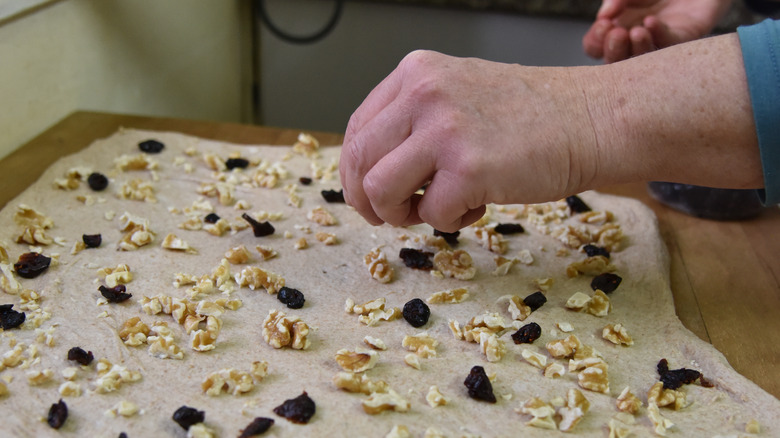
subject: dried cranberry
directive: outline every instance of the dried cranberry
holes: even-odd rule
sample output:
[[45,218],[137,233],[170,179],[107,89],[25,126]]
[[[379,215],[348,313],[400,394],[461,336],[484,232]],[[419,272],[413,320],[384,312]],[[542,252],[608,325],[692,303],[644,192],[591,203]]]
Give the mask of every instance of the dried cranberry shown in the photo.
[[588,257],[592,257],[600,255],[605,257],[609,259],[611,254],[605,248],[590,244],[586,244],[583,248]]
[[102,236],[99,234],[91,235],[87,235],[85,234],[81,236],[83,242],[87,248],[95,248],[100,246],[102,242]]
[[146,153],[150,153],[154,154],[159,153],[164,149],[164,144],[154,139],[150,139],[139,143],[138,146],[141,151]]
[[49,267],[51,260],[50,258],[35,252],[23,253],[14,265],[14,268],[18,275],[26,279],[34,278],[43,273]]
[[329,203],[345,203],[344,195],[343,194],[343,190],[336,191],[334,190],[321,190],[321,194],[325,201]]
[[109,182],[107,177],[100,173],[94,172],[88,176],[87,182],[90,188],[94,191],[103,191],[107,187]]
[[184,429],[187,430],[193,425],[198,423],[202,423],[205,419],[205,413],[202,411],[198,411],[197,409],[186,406],[182,406],[173,413],[172,419]]
[[575,195],[566,198],[566,202],[572,212],[576,214],[591,211],[591,209],[582,199]]
[[90,351],[88,352],[79,347],[72,347],[68,352],[67,360],[72,360],[82,365],[86,366],[90,364],[94,359],[94,354]]
[[238,438],[248,438],[259,435],[264,433],[274,424],[274,420],[269,418],[261,417],[256,417],[253,421],[242,430]]
[[495,232],[505,235],[523,233],[524,229],[521,224],[513,223],[500,223],[494,227]]
[[235,168],[243,168],[241,169],[248,167],[249,163],[249,161],[245,159],[241,158],[228,158],[225,163],[228,170],[231,170]]
[[283,303],[289,308],[294,309],[298,309],[303,307],[305,300],[303,293],[296,289],[286,287],[282,287],[279,291],[277,295],[278,300]]
[[300,177],[299,180],[299,182],[303,185],[307,186],[311,184],[312,182],[312,178],[306,177]]
[[531,308],[531,311],[535,311],[547,302],[546,296],[540,290],[529,295],[523,299],[524,304]]
[[306,424],[315,413],[316,409],[315,402],[304,391],[301,395],[293,399],[288,399],[282,404],[273,409],[274,413],[289,420],[294,423],[301,424]]
[[521,327],[518,331],[511,335],[512,338],[515,344],[532,343],[541,336],[541,327],[536,323],[532,322]]
[[436,236],[440,236],[452,247],[458,246],[458,238],[460,234],[460,231],[456,231],[451,233],[441,231],[434,229],[433,233],[435,237]]
[[255,237],[262,237],[270,235],[274,233],[275,229],[268,221],[260,223],[250,216],[244,212],[241,217],[247,221],[252,226]]
[[68,410],[67,406],[61,398],[58,403],[52,404],[49,410],[47,418],[47,422],[51,428],[56,429],[60,429],[67,419],[68,415]]
[[132,297],[132,294],[126,293],[126,287],[120,284],[112,288],[109,288],[105,286],[99,286],[99,290],[103,296],[111,303],[119,303],[127,300]]
[[699,371],[683,368],[669,371],[667,359],[661,359],[657,366],[657,370],[664,388],[667,389],[676,389],[685,384],[689,384],[694,382],[702,377],[702,375]]
[[622,281],[621,277],[615,274],[611,273],[603,273],[593,278],[591,282],[591,286],[592,290],[600,290],[606,294],[610,294],[616,290]]
[[26,318],[26,314],[12,309],[13,304],[5,304],[0,306],[0,326],[3,330],[7,330],[15,328],[20,326],[24,322]]
[[432,256],[433,258],[433,253],[410,248],[401,248],[399,255],[406,266],[414,269],[427,270],[431,270],[433,267]]
[[468,395],[473,399],[485,401],[492,403],[496,403],[496,400],[490,380],[486,374],[484,368],[480,366],[474,366],[465,380],[464,383],[468,390]]
[[430,310],[426,303],[418,298],[416,298],[411,300],[404,305],[402,314],[405,320],[412,326],[417,328],[421,327],[427,323],[430,316]]
[[220,218],[217,214],[213,213],[211,213],[206,216],[205,215],[204,221],[207,223],[213,224],[219,221],[221,219]]

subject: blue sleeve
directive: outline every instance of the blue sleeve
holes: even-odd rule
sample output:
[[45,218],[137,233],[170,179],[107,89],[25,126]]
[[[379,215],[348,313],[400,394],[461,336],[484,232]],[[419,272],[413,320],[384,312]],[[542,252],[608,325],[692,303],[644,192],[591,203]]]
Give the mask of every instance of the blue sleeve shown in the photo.
[[739,27],[737,31],[740,41],[753,113],[759,145],[764,178],[764,189],[758,192],[764,205],[780,204],[780,21],[768,19],[755,25]]

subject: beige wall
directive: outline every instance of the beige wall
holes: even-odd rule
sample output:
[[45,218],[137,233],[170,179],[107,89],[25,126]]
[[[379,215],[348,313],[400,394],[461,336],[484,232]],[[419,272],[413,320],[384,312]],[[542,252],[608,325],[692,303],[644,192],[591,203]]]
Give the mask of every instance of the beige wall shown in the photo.
[[92,110],[213,120],[248,121],[246,89],[247,78],[244,52],[248,43],[238,0],[63,0],[26,15],[0,24],[0,158],[75,110]]

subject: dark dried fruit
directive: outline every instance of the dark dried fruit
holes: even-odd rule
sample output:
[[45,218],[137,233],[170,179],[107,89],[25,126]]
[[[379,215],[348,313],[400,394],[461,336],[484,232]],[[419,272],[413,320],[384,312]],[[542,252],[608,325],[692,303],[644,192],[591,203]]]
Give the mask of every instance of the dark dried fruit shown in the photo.
[[441,231],[434,229],[433,233],[435,237],[436,236],[440,236],[452,247],[458,246],[458,238],[460,234],[460,231],[456,231],[451,233]]
[[336,191],[334,190],[321,190],[321,194],[325,201],[329,203],[345,203],[344,195],[343,194],[343,190]]
[[219,221],[221,219],[220,218],[217,214],[213,213],[211,213],[206,216],[205,215],[204,221],[207,223],[213,224]]
[[523,299],[524,304],[531,308],[531,311],[535,311],[547,302],[547,298],[540,290],[531,294]]
[[0,306],[0,326],[3,330],[7,330],[15,328],[20,326],[24,322],[26,318],[26,314],[23,312],[16,311],[12,309],[13,304],[5,304]]
[[615,291],[621,283],[622,279],[621,277],[615,274],[611,273],[603,273],[593,278],[591,282],[591,286],[592,290],[600,290],[606,294],[609,294]]
[[242,430],[238,438],[248,438],[259,435],[264,433],[274,424],[274,420],[269,418],[261,417],[256,417],[253,421]]
[[424,301],[418,298],[415,298],[406,303],[403,308],[403,317],[412,326],[417,328],[421,327],[427,323],[430,316],[430,309]]
[[399,255],[406,266],[414,269],[425,270],[431,270],[433,267],[432,256],[433,258],[433,253],[410,248],[401,248]]
[[473,399],[485,401],[492,403],[496,403],[496,400],[490,380],[486,374],[484,368],[480,366],[474,366],[465,380],[464,383],[468,390],[468,395]]
[[87,248],[95,248],[100,246],[102,242],[102,236],[99,234],[91,235],[87,235],[85,234],[81,236],[83,242]]
[[128,438],[127,434],[124,432],[122,432],[120,433],[118,438]]
[[515,344],[532,343],[541,336],[541,327],[536,323],[532,322],[521,327],[518,331],[511,335],[512,338]]
[[187,430],[193,425],[198,423],[202,423],[205,419],[205,413],[202,411],[198,411],[197,409],[186,406],[182,406],[173,413],[172,419],[184,429]]
[[67,419],[68,415],[68,410],[67,406],[61,398],[58,403],[52,404],[49,410],[47,418],[47,422],[51,428],[57,429],[61,428]]
[[100,173],[94,172],[89,175],[87,180],[88,186],[94,191],[101,191],[105,190],[108,185],[109,181],[107,177]]
[[667,389],[676,389],[685,384],[690,384],[701,378],[702,374],[698,371],[684,368],[669,371],[667,359],[661,359],[657,366],[657,370],[664,388]]
[[303,185],[307,186],[311,184],[312,182],[312,178],[306,177],[300,177],[299,180],[299,182]]
[[164,149],[164,144],[156,140],[151,139],[139,143],[138,146],[141,151],[146,153],[150,153],[154,154],[159,153]]
[[289,420],[294,423],[301,424],[306,424],[315,413],[316,409],[315,402],[304,391],[301,395],[293,399],[288,399],[282,404],[273,409],[274,413]]
[[303,307],[305,300],[303,293],[296,289],[286,287],[282,287],[279,291],[277,295],[278,300],[283,303],[289,308],[294,309],[298,309]]
[[99,286],[99,290],[103,296],[111,303],[119,303],[127,300],[132,297],[132,294],[126,293],[126,286],[121,284],[111,288],[104,286]]
[[255,237],[262,237],[270,235],[274,233],[275,229],[268,221],[260,223],[250,216],[244,212],[241,217],[245,220],[252,226]]
[[14,268],[18,275],[24,278],[30,279],[38,276],[44,272],[49,267],[51,260],[50,258],[35,252],[23,253],[14,265]]
[[67,360],[72,360],[82,365],[86,366],[90,364],[94,359],[94,354],[90,351],[88,352],[79,347],[72,347],[68,352]]
[[500,223],[494,227],[495,232],[505,235],[523,233],[524,229],[521,224],[511,223]]
[[583,249],[588,257],[593,257],[599,255],[606,257],[608,260],[610,257],[610,253],[605,248],[590,244],[586,244]]
[[574,214],[586,212],[591,211],[591,209],[582,199],[575,195],[566,198],[566,202],[569,207]]
[[228,170],[231,170],[235,168],[240,168],[242,169],[248,167],[249,163],[249,161],[245,159],[241,158],[230,158],[226,160],[225,164]]

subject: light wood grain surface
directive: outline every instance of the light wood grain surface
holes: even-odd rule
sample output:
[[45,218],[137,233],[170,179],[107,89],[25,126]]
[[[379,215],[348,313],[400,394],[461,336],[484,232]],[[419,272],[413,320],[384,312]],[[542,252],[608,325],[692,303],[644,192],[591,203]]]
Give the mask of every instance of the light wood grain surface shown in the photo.
[[[769,208],[757,219],[741,222],[721,222],[698,219],[673,211],[648,197],[644,184],[628,184],[605,188],[604,192],[637,198],[652,208],[658,216],[661,232],[671,255],[671,282],[677,313],[684,325],[702,339],[711,343],[725,355],[734,368],[776,397],[780,397],[780,267],[780,208]],[[86,112],[78,112],[69,116],[0,162],[0,177],[3,189],[0,193],[0,207],[33,183],[48,166],[60,157],[77,151],[89,145],[93,140],[109,136],[121,127],[181,132],[205,138],[237,143],[292,145],[301,130],[264,127],[220,122],[187,120]],[[342,135],[334,133],[310,132],[324,145],[341,144]]]

